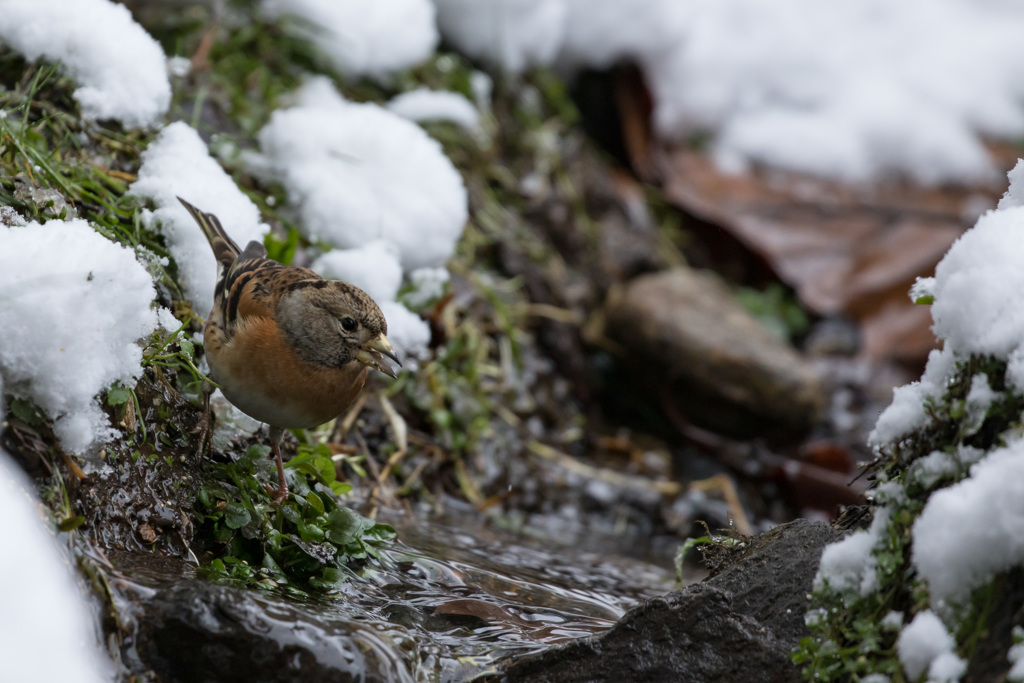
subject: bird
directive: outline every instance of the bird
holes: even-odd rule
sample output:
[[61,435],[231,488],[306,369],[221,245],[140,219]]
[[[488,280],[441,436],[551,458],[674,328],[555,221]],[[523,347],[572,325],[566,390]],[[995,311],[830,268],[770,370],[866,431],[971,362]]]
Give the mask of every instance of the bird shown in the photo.
[[[247,415],[269,425],[269,441],[277,465],[278,488],[267,487],[277,505],[289,495],[280,446],[285,429],[309,429],[328,422],[350,408],[363,387],[369,367],[396,378],[397,374],[384,358],[402,364],[387,336],[387,322],[377,303],[362,289],[341,280],[326,280],[308,268],[284,265],[269,258],[263,243],[251,240],[243,251],[225,231],[218,218],[177,197],[205,234],[218,264],[218,274],[213,306],[204,323],[204,345],[211,378],[230,402]],[[204,418],[209,421],[209,394],[212,388],[204,391]]]

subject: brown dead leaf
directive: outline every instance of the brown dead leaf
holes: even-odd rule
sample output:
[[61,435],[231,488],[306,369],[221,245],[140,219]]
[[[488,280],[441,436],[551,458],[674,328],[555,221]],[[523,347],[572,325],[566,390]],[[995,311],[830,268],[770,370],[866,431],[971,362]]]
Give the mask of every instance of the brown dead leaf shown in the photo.
[[463,598],[449,600],[437,605],[432,613],[437,616],[443,615],[448,616],[467,616],[491,623],[511,623],[517,625],[524,625],[524,620],[517,616],[508,612],[498,605],[483,600],[471,598]]
[[[872,358],[887,357],[918,361],[935,345],[928,308],[913,306],[906,293],[917,277],[931,275],[938,261],[983,208],[995,206],[1000,190],[996,187],[923,188],[899,182],[864,189],[790,173],[762,171],[740,176],[722,174],[707,155],[684,148],[667,152],[662,168],[667,197],[708,231],[723,230],[767,263],[779,279],[793,287],[805,307],[820,315],[844,315],[860,323],[864,353]],[[996,160],[1010,167],[1017,151],[993,147]]]
[[637,65],[630,62],[623,62],[613,67],[611,74],[614,100],[621,119],[623,143],[633,169],[641,179],[650,181],[657,177],[657,169],[651,156],[654,136],[651,121],[654,105],[652,96],[648,88],[642,71]]

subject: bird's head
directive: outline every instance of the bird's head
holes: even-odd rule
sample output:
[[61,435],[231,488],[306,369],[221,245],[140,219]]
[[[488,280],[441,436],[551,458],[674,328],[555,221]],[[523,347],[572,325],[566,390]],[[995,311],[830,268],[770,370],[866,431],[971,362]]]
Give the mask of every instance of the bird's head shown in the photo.
[[307,360],[332,367],[341,367],[354,361],[378,370],[392,377],[398,377],[385,358],[392,360],[401,367],[401,362],[387,336],[387,322],[379,307],[366,292],[346,282],[329,280],[314,280],[309,286],[295,288],[282,298],[278,311],[282,328]]

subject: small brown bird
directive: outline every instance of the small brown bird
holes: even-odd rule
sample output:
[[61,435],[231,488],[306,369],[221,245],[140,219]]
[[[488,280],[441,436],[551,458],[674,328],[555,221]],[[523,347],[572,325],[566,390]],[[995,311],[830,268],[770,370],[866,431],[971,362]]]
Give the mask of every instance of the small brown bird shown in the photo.
[[215,217],[178,198],[203,230],[218,262],[218,276],[213,305],[204,326],[204,345],[213,380],[218,383],[227,399],[244,413],[269,425],[271,446],[276,459],[279,483],[274,499],[280,503],[288,494],[279,444],[285,429],[311,428],[332,420],[351,406],[364,384],[368,366],[395,378],[396,374],[384,359],[385,355],[401,365],[387,337],[387,323],[380,309],[366,292],[346,282],[324,279],[309,269],[283,265],[268,258],[264,245],[252,240],[242,252]]

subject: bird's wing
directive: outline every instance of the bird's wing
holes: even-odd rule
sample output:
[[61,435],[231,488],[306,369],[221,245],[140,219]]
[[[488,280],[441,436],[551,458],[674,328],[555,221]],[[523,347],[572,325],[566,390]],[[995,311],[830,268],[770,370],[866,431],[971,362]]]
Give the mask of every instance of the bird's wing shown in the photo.
[[221,308],[221,315],[226,330],[230,331],[237,320],[249,317],[275,317],[275,312],[280,299],[294,284],[307,281],[321,280],[320,276],[308,269],[294,266],[285,266],[275,261],[256,255],[258,246],[262,254],[266,253],[258,243],[252,242],[225,273],[218,285],[214,296]]
[[210,244],[218,263],[218,279],[214,295],[214,305],[210,318],[222,329],[227,340],[231,337],[238,321],[255,317],[274,318],[277,305],[282,295],[297,283],[323,280],[316,273],[306,268],[286,266],[267,258],[266,248],[259,241],[251,241],[242,251],[225,231],[216,216],[202,211],[179,197],[180,201],[199,225]]

